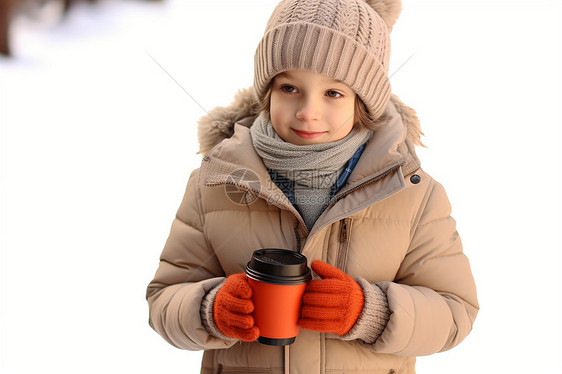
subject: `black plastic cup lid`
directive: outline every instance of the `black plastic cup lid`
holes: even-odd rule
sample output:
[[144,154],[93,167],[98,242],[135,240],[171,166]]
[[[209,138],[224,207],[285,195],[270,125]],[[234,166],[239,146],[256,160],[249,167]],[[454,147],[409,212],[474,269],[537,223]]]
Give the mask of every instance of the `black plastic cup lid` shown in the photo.
[[286,338],[282,339],[276,338],[272,338],[262,337],[260,336],[257,340],[259,343],[274,346],[282,346],[289,345],[293,344],[296,338],[297,337]]
[[311,280],[311,272],[307,265],[307,260],[305,256],[297,252],[283,249],[261,249],[253,252],[252,258],[248,263],[246,267],[246,275],[250,278],[259,281],[267,283],[283,285],[297,285],[305,283]]

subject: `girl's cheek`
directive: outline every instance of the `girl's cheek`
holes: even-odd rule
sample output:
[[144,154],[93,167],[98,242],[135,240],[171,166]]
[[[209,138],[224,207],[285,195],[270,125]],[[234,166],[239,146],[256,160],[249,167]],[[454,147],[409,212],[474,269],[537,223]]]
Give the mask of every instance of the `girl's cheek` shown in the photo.
[[273,126],[276,130],[278,128],[278,124],[281,122],[280,119],[279,112],[277,111],[271,111],[270,115],[270,119]]
[[279,107],[280,106],[282,101],[279,98],[276,94],[272,94],[270,98],[270,107],[272,111]]

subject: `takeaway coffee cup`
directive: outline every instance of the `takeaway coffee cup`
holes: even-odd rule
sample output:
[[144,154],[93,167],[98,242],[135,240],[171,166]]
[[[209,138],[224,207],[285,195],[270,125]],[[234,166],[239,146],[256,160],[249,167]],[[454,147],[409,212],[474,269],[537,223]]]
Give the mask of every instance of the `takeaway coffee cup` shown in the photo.
[[258,342],[269,345],[280,346],[292,344],[299,331],[298,322],[302,300],[306,285],[311,279],[311,272],[307,265],[307,258],[300,253],[281,249],[261,249],[253,252],[252,259],[247,263],[246,272],[253,291],[253,300],[255,308],[253,314],[256,326],[261,330]]

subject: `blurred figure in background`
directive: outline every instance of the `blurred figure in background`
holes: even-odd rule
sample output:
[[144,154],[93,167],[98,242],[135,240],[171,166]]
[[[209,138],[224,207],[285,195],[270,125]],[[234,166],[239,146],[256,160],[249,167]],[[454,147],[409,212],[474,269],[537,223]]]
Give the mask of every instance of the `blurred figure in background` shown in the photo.
[[79,2],[97,3],[97,0],[0,0],[0,55],[10,56],[13,52],[10,46],[10,25],[15,16],[19,14],[24,14],[40,23],[47,13],[50,18],[54,14],[56,18],[61,19],[67,14],[70,8],[75,4]]

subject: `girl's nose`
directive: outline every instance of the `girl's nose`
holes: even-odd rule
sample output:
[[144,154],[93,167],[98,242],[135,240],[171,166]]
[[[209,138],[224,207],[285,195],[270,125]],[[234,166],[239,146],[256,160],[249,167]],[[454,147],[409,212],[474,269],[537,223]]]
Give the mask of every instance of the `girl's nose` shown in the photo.
[[302,103],[296,114],[297,119],[304,121],[311,121],[320,119],[321,116],[320,105],[312,99],[305,99]]

